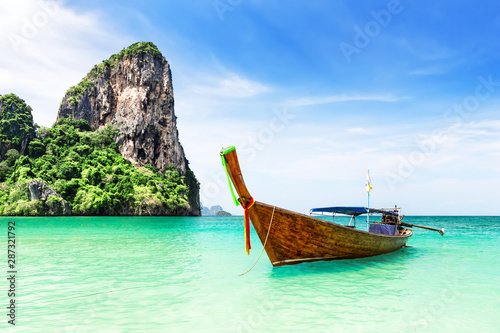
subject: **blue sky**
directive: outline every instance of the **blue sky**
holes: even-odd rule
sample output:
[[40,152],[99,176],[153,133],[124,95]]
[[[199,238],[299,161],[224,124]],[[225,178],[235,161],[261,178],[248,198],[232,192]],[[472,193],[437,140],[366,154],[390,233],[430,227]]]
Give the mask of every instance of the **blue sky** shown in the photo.
[[241,209],[232,203],[218,153],[222,146],[236,145],[247,184],[255,199],[305,213],[314,206],[366,205],[365,170],[370,169],[373,187],[371,207],[402,206],[405,213],[412,215],[500,215],[500,159],[500,3],[485,0],[477,4],[467,1],[253,1],[249,0],[171,1],[70,1],[26,0],[0,3],[0,94],[17,93],[33,107],[35,120],[39,125],[52,126],[65,91],[80,80],[96,64],[136,41],[153,41],[171,64],[180,138],[191,166],[201,183],[201,199],[206,206],[218,204],[233,213],[241,214]]

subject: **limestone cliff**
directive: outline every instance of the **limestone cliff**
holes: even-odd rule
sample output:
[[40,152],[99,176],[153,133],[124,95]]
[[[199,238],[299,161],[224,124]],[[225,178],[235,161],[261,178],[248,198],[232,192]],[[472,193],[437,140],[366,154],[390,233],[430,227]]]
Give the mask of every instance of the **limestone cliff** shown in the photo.
[[86,119],[94,130],[104,126],[111,125],[117,128],[121,133],[117,140],[122,156],[137,166],[143,166],[149,164],[164,172],[167,166],[172,165],[184,175],[186,171],[186,161],[183,149],[179,141],[174,110],[174,101],[171,70],[168,63],[153,43],[141,42],[132,45],[93,68],[83,80],[76,86],[69,89],[63,99],[59,109],[58,118]]
[[163,173],[169,166],[173,166],[184,176],[190,188],[189,201],[192,215],[200,215],[199,185],[189,167],[179,140],[174,109],[174,101],[171,70],[169,64],[154,44],[147,42],[140,42],[132,45],[94,67],[79,84],[69,89],[61,102],[57,119],[70,118],[77,120],[83,119],[89,122],[93,130],[110,125],[118,129],[120,133],[116,139],[121,155],[136,166],[151,165]]

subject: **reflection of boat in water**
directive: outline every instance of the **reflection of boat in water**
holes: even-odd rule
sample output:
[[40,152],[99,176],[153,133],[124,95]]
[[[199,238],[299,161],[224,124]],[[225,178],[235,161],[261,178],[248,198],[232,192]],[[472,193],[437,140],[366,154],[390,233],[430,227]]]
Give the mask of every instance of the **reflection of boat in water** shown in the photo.
[[[396,210],[369,209],[362,207],[334,207],[311,209],[312,213],[348,214],[354,217],[368,213],[374,213],[381,214],[382,218],[380,222],[371,224],[369,231],[358,230],[353,226],[347,226],[291,211],[253,200],[244,182],[234,146],[221,149],[223,163],[239,197],[239,201],[250,219],[260,239],[273,266],[291,265],[306,262],[358,258],[374,256],[393,252],[405,246],[408,239],[412,234],[410,229],[403,228],[403,225],[414,226],[401,222],[400,211]],[[247,250],[249,247],[249,225],[246,225]]]

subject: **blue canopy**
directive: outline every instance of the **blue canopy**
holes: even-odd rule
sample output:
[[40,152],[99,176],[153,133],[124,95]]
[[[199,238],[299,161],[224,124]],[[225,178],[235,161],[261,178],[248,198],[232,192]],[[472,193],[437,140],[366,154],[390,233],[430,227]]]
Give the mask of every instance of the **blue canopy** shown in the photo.
[[311,209],[311,213],[319,213],[324,212],[337,214],[341,214],[357,216],[364,214],[371,213],[387,214],[389,215],[398,216],[398,213],[393,211],[387,210],[378,209],[363,207],[325,207],[323,208],[315,208]]

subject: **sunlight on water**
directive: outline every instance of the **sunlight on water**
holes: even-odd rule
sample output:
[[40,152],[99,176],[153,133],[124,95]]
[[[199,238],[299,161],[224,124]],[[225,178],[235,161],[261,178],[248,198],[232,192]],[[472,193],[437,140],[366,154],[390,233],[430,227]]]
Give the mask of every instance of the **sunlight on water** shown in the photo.
[[[444,238],[435,232],[415,228],[407,248],[391,254],[372,258],[331,262],[319,262],[273,268],[265,254],[253,270],[245,276],[237,277],[254,263],[262,247],[256,234],[252,234],[252,251],[250,256],[245,255],[242,217],[165,217],[77,217],[61,218],[0,218],[0,230],[7,230],[7,221],[16,220],[18,272],[16,332],[344,332],[470,332],[499,332],[500,262],[498,258],[500,231],[500,217],[406,217],[405,222],[447,229]],[[4,282],[3,302],[7,305],[8,282]],[[9,326],[5,317],[0,328]]]

